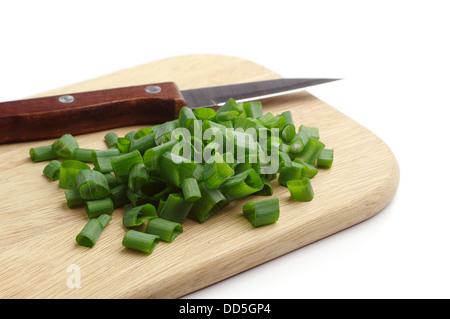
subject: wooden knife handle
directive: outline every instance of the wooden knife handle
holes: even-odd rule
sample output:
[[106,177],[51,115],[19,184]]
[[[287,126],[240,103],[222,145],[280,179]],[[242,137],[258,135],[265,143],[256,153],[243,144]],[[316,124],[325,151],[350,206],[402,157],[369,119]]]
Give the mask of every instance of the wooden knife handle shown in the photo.
[[73,135],[133,125],[150,125],[176,119],[181,108],[186,104],[176,84],[172,82],[159,83],[110,89],[29,99],[0,103],[0,144],[15,142],[53,138],[58,138],[63,135],[69,133]]

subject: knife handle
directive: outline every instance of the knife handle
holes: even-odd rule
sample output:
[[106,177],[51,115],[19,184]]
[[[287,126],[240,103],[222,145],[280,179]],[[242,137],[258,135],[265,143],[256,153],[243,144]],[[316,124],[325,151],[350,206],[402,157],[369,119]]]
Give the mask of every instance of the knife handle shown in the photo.
[[68,133],[73,135],[133,125],[147,125],[160,123],[178,118],[179,109],[187,105],[176,84],[172,82],[160,83],[109,89],[20,100],[0,103],[0,144],[33,140],[56,138]]

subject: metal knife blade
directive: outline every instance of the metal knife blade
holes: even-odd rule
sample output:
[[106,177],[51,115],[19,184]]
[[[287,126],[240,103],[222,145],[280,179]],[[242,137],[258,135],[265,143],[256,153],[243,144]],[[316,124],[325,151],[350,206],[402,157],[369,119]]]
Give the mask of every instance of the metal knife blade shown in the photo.
[[187,104],[190,108],[209,107],[218,106],[225,103],[230,97],[239,102],[241,102],[266,98],[271,96],[289,94],[305,88],[337,80],[336,78],[284,78],[278,79],[262,81],[241,83],[237,84],[217,86],[204,88],[186,90],[182,90],[181,93]]
[[0,144],[15,142],[53,138],[57,138],[67,133],[74,135],[134,125],[150,125],[165,122],[177,118],[180,110],[184,105],[193,108],[219,106],[231,98],[239,101],[259,99],[276,94],[286,94],[310,86],[330,82],[338,79],[309,79],[280,79],[227,85],[180,91],[175,83],[169,82],[125,87],[36,98],[0,103]]

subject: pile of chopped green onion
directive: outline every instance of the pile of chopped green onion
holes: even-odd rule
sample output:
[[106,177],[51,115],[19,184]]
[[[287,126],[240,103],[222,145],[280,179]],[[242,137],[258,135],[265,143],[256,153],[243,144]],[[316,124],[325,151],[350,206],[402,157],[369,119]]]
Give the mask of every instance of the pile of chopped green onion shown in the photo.
[[242,216],[255,227],[276,223],[280,214],[279,198],[273,196],[272,181],[277,179],[280,185],[288,188],[291,198],[305,202],[313,200],[314,193],[311,183],[319,168],[331,168],[333,161],[333,149],[326,149],[324,143],[320,141],[318,128],[301,125],[296,129],[290,110],[277,115],[268,112],[264,114],[261,102],[240,103],[230,99],[216,110],[209,108],[181,108],[178,119],[131,132],[121,137],[112,131],[104,136],[107,148],[102,150],[81,148],[72,134],[65,134],[51,144],[30,149],[30,156],[33,162],[49,161],[42,173],[53,181],[57,181],[60,188],[64,189],[67,206],[71,208],[84,207],[89,221],[76,237],[76,241],[80,246],[93,247],[116,209],[124,209],[122,223],[126,230],[122,243],[126,248],[150,254],[159,241],[171,242],[183,232],[183,224],[188,217],[202,224],[232,201],[256,195],[269,197],[263,200],[248,200],[242,203]]

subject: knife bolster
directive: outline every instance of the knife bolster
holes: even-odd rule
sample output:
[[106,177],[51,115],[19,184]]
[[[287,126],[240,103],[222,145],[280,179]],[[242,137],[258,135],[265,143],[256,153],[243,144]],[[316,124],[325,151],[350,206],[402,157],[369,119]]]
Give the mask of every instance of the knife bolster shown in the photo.
[[134,125],[153,125],[178,118],[179,110],[186,104],[176,84],[172,82],[160,83],[84,92],[0,103],[0,144],[23,141],[56,138],[68,133],[74,135]]

